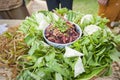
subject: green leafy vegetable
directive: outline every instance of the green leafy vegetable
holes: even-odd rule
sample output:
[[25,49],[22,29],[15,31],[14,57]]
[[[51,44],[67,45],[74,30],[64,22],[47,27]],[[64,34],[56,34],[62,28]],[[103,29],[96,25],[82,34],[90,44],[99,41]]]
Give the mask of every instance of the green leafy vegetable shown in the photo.
[[[109,21],[105,18],[101,18],[100,16],[93,16],[93,17],[88,25],[86,21],[85,24],[81,24],[80,22],[83,15],[83,14],[78,13],[80,12],[69,11],[65,9],[57,9],[58,14],[59,13],[67,19],[79,25],[82,29],[83,31],[86,26],[91,24],[94,25],[99,26],[101,29],[90,35],[86,36],[83,33],[83,36],[77,41],[70,46],[72,48],[78,51],[83,53],[84,55],[82,58],[83,65],[86,71],[75,78],[74,75],[74,67],[76,62],[78,58],[74,57],[70,58],[66,58],[63,56],[65,52],[65,49],[61,49],[55,48],[51,46],[45,46],[42,42],[44,41],[42,33],[42,30],[39,30],[39,24],[37,20],[43,21],[38,17],[36,17],[37,14],[42,13],[43,16],[44,14],[45,20],[43,20],[49,23],[56,21],[57,20],[59,21],[55,24],[53,25],[61,26],[59,25],[64,25],[58,19],[54,17],[55,15],[51,12],[39,12],[35,14],[34,14],[30,17],[26,18],[26,19],[23,23],[20,28],[20,32],[21,31],[26,34],[25,41],[26,43],[29,47],[28,55],[23,55],[18,59],[19,63],[19,67],[21,70],[20,74],[17,76],[17,80],[88,80],[96,76],[100,76],[101,74],[99,73],[103,73],[102,77],[103,76],[112,74],[111,73],[111,65],[113,61],[119,61],[120,53],[115,48],[118,43],[120,43],[120,41],[119,36],[113,35],[106,26],[106,22],[108,22]],[[61,28],[61,30],[63,30],[64,31],[66,29]],[[45,27],[47,26],[42,25]]]

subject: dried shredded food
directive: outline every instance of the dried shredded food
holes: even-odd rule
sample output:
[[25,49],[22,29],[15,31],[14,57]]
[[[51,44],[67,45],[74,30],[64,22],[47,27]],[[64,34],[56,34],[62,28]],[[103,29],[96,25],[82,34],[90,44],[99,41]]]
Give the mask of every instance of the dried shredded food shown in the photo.
[[[17,58],[22,55],[26,53],[28,51],[28,47],[27,46],[24,42],[24,40],[23,40],[25,36],[24,35],[23,33],[16,31],[18,30],[18,26],[14,27],[10,27],[7,32],[3,33],[5,34],[0,35],[0,80],[2,79],[4,80],[4,76],[5,77],[7,78],[5,80],[7,79],[10,80],[16,77],[17,73],[18,73],[17,62]],[[12,75],[9,75],[10,74]]]
[[13,27],[9,29],[8,30],[8,31],[2,35],[0,35],[0,62],[6,64],[11,64],[9,65],[17,63],[15,62],[17,58],[18,57],[23,54],[25,54],[28,49],[27,45],[25,44],[23,38],[24,40],[24,34],[20,32],[17,31],[18,27]]

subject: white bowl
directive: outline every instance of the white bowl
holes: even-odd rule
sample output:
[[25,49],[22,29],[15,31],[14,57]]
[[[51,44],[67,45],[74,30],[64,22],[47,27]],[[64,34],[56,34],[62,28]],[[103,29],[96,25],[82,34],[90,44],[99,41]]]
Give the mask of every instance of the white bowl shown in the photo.
[[80,25],[74,24],[76,28],[76,30],[79,34],[79,37],[75,40],[71,42],[63,44],[53,42],[49,40],[45,37],[45,31],[47,27],[43,30],[43,36],[45,40],[48,44],[57,48],[65,48],[63,47],[68,46],[72,44],[80,38],[81,38],[82,32],[81,28],[78,26]]

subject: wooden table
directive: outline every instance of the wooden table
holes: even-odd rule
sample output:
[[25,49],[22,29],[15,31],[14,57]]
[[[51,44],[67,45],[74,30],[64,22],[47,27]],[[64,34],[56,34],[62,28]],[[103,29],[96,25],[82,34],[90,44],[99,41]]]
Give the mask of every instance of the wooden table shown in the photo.
[[25,20],[19,20],[9,19],[11,20],[5,19],[1,19],[0,22],[0,24],[7,24],[9,28],[10,27],[15,26],[17,25],[19,25]]

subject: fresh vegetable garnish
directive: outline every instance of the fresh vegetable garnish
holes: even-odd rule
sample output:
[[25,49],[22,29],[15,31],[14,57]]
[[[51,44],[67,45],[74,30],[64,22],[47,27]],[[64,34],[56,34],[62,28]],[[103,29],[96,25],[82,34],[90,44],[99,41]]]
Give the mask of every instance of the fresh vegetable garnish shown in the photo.
[[[113,61],[115,61],[119,60],[120,52],[117,51],[115,47],[120,41],[119,36],[116,37],[106,26],[106,22],[109,21],[105,18],[101,18],[100,16],[96,16],[94,15],[90,16],[89,23],[84,21],[86,21],[86,18],[81,24],[80,22],[82,18],[81,14],[78,14],[78,12],[70,11],[62,10],[64,11],[60,11],[61,15],[65,17],[68,20],[77,24],[81,27],[83,31],[90,31],[87,29],[95,30],[94,32],[90,32],[90,35],[83,35],[80,39],[70,46],[70,48],[66,48],[75,52],[76,54],[76,51],[79,52],[83,53],[83,56],[81,58],[77,56],[71,57],[64,57],[64,53],[67,51],[68,52],[66,49],[61,49],[50,46],[45,46],[43,43],[44,39],[43,38],[42,31],[45,26],[43,25],[41,29],[37,26],[42,22],[42,19],[38,17],[35,16],[39,14],[39,13],[43,15],[44,15],[44,21],[51,25],[47,28],[55,28],[53,29],[47,29],[46,31],[46,35],[47,37],[55,39],[54,37],[58,35],[66,36],[67,35],[62,33],[66,32],[71,33],[68,31],[69,27],[63,28],[64,20],[62,24],[61,22],[62,22],[53,12],[41,13],[41,12],[34,14],[30,17],[26,19],[23,23],[20,28],[21,31],[25,33],[26,36],[25,39],[26,44],[29,46],[29,50],[27,55],[23,55],[18,59],[19,63],[19,67],[21,70],[20,74],[17,76],[17,80],[59,80],[57,79],[66,80],[89,80],[94,77],[96,76],[100,76],[99,73],[105,73],[101,76],[109,75],[111,71],[111,65]],[[84,70],[80,72],[76,70],[80,70],[81,69],[77,67],[79,63],[83,66],[81,70]],[[85,30],[86,27],[91,25],[98,26],[93,29],[90,27]],[[76,35],[75,30],[73,25],[73,32],[71,32],[74,35]],[[56,22],[54,21],[59,21],[55,24],[50,24]],[[63,26],[60,28],[56,28],[61,25]],[[67,43],[67,39],[64,39],[62,40],[66,40]],[[68,56],[68,53],[65,55],[66,56]],[[59,8],[58,11],[56,12],[59,12]],[[30,58],[30,59],[27,58],[31,57]],[[49,35],[51,34],[52,36]],[[73,73],[75,72],[76,74]]]

